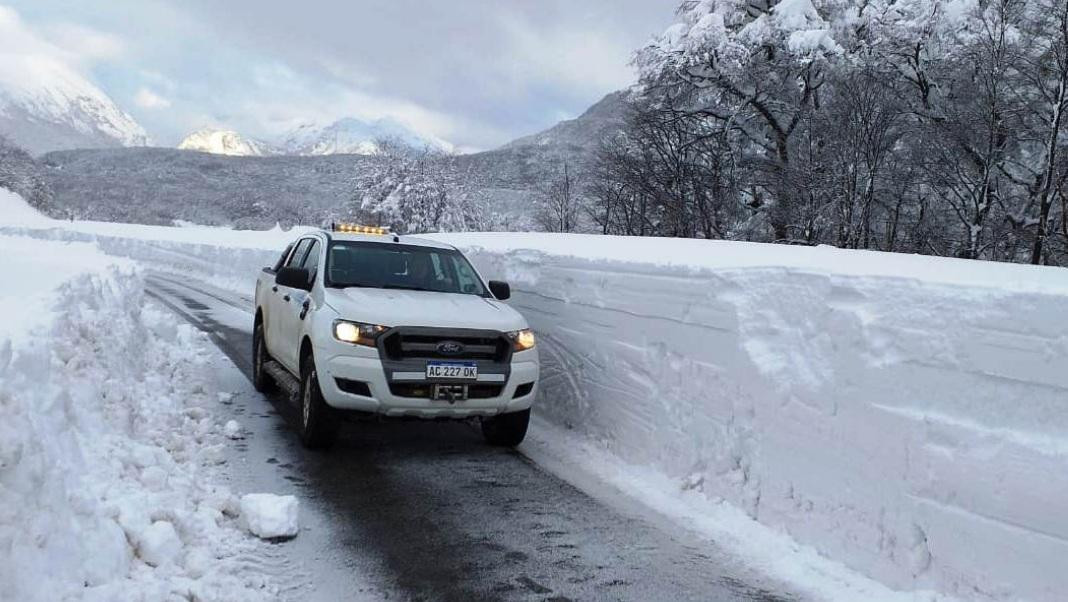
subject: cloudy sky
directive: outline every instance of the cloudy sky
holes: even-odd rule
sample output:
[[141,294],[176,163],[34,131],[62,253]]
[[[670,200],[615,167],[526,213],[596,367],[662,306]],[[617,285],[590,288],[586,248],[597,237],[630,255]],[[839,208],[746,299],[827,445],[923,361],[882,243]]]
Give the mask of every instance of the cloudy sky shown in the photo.
[[345,115],[368,119],[390,115],[467,150],[491,148],[576,115],[607,93],[628,85],[635,77],[629,63],[632,52],[670,24],[678,0],[125,0],[89,2],[82,0],[0,0],[20,14],[22,25],[66,52],[83,72],[144,125],[158,145],[175,145],[188,131],[207,126],[232,128],[251,136],[272,137],[302,122],[328,122]]

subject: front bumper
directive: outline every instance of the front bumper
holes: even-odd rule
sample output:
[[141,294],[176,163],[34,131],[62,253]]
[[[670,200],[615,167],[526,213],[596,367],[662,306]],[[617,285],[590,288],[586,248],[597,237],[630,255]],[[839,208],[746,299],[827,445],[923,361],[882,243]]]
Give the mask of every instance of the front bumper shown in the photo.
[[[520,411],[530,408],[536,396],[539,373],[537,349],[512,354],[509,373],[498,396],[466,400],[453,403],[423,398],[395,396],[391,391],[383,363],[380,358],[346,354],[332,354],[335,349],[315,350],[321,391],[327,404],[337,409],[361,411],[391,417],[444,418],[463,418],[489,416]],[[343,391],[338,384],[338,379],[367,384],[370,395],[366,396]],[[479,384],[501,385],[500,380],[490,380],[497,375],[481,374]],[[533,382],[530,393],[515,398],[517,387]],[[404,380],[410,383],[427,382],[416,374],[409,374]]]

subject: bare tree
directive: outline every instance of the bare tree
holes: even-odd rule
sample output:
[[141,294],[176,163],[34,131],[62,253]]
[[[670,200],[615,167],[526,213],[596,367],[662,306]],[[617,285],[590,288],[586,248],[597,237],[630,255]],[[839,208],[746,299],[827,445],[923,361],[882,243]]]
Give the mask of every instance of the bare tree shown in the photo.
[[554,178],[542,192],[539,199],[535,218],[540,227],[546,232],[561,232],[566,233],[573,232],[577,229],[582,205],[573,180],[570,165],[566,160],[563,165],[563,171],[558,177]]

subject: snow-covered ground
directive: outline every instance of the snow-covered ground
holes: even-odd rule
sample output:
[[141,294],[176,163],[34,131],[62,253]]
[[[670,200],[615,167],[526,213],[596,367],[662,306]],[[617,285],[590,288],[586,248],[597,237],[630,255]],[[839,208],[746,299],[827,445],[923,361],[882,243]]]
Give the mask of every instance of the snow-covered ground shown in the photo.
[[465,248],[484,273],[513,282],[514,302],[541,336],[543,375],[538,414],[604,453],[577,453],[572,461],[607,475],[615,484],[691,521],[702,497],[712,518],[699,523],[714,533],[735,533],[744,550],[767,544],[775,569],[808,564],[804,552],[783,563],[782,547],[729,519],[734,509],[898,590],[929,589],[972,598],[1058,600],[1068,586],[1068,522],[1063,511],[1068,503],[1068,375],[1063,368],[1068,349],[1068,270],[863,252],[697,241],[537,235],[455,234],[440,237]]
[[[45,241],[0,234],[0,269],[9,276],[0,298],[0,498],[0,599],[24,602],[66,600],[277,600],[282,575],[265,575],[255,562],[262,544],[242,530],[240,499],[217,483],[216,472],[223,458],[224,428],[214,414],[220,393],[209,376],[207,338],[165,311],[145,306],[142,279],[132,262],[108,255],[90,243]],[[0,189],[0,220],[40,221],[19,200]],[[283,504],[289,533],[296,508]]]
[[[940,592],[966,599],[1059,599],[1067,587],[1068,527],[1063,510],[1068,502],[1068,373],[1061,369],[1068,351],[1068,270],[851,251],[702,241],[515,234],[451,234],[435,236],[465,248],[486,276],[512,281],[516,305],[540,334],[544,374],[536,429],[525,451],[544,465],[579,480],[590,475],[737,550],[740,555],[799,586],[831,600],[928,599]],[[95,243],[100,250],[249,292],[255,277],[297,233],[79,223],[0,227],[0,231],[59,241]]]

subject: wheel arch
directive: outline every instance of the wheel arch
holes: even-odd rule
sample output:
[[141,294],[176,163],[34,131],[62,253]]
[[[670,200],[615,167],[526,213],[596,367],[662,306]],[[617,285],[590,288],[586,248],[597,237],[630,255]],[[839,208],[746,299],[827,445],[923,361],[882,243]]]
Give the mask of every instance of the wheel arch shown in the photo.
[[306,358],[313,357],[313,349],[311,340],[309,336],[305,335],[302,339],[298,359],[298,364],[302,377],[303,375],[304,366]]

